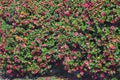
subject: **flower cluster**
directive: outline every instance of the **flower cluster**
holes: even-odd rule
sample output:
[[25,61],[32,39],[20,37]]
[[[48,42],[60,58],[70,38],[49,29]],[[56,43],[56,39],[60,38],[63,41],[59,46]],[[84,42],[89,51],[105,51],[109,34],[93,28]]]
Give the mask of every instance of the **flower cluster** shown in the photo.
[[[100,79],[118,78],[120,73],[120,10],[119,12],[120,6],[120,1],[118,0],[79,0],[81,1],[75,0],[23,0],[1,0],[0,3],[0,41],[0,68],[2,68],[3,74],[7,74],[9,76],[22,76],[34,74],[41,74],[41,75],[45,74],[54,66],[64,66],[64,70],[65,70],[69,73],[74,73],[79,78],[81,78],[87,75],[88,79]],[[63,63],[58,63],[61,61]],[[91,76],[92,77],[88,77],[88,75]]]

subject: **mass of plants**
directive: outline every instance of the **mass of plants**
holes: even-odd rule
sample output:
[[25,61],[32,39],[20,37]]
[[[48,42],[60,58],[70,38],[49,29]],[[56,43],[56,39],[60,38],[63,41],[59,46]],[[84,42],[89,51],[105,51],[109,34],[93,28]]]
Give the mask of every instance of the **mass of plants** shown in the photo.
[[84,79],[95,80],[119,80],[120,78],[120,0],[0,0],[0,69],[3,75],[8,75],[6,76],[14,77],[30,75],[34,75],[38,74],[43,75],[47,74],[51,69],[60,66],[62,66],[64,70],[71,74],[74,73],[77,78],[84,80]]

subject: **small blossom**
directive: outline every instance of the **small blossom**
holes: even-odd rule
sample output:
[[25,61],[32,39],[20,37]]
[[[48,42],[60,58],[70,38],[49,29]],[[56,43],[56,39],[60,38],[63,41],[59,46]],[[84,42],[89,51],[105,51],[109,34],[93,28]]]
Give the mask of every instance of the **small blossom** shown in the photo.
[[31,43],[33,46],[35,44],[33,40]]
[[44,44],[43,43],[42,47],[46,47],[48,45]]
[[7,72],[9,75],[12,71],[13,70],[7,70]]
[[111,26],[110,29],[113,30],[115,29],[115,26]]
[[80,75],[83,76],[84,74],[83,70],[82,72],[81,70]]
[[120,5],[120,2],[118,1],[116,1],[116,4],[117,6]]
[[90,7],[89,6],[89,4],[85,3],[83,6],[86,8]]
[[71,15],[69,11],[65,11],[64,13],[66,16],[70,16]]
[[112,20],[111,23],[114,24],[115,24],[115,20]]
[[106,13],[104,12],[101,13],[102,16],[106,16]]
[[107,7],[110,7],[110,4],[106,4]]
[[63,0],[63,2],[68,2],[68,0]]
[[2,9],[2,6],[0,6],[0,9]]
[[74,36],[78,36],[78,32],[76,32],[75,31]]
[[33,59],[36,60],[37,58],[37,56],[34,56]]
[[46,59],[50,59],[50,56],[48,55],[46,55]]
[[64,48],[67,49],[68,47],[67,43],[66,45],[65,43]]
[[40,70],[35,70],[34,69],[33,74],[37,74],[39,71]]
[[40,39],[39,38],[35,38],[35,40],[38,42],[36,43],[40,43]]
[[75,57],[74,55],[73,59],[77,59],[76,55]]
[[112,44],[108,45],[110,46],[110,50],[114,50],[115,48],[116,47]]
[[65,61],[70,62],[70,58],[68,56],[67,58],[66,56]]

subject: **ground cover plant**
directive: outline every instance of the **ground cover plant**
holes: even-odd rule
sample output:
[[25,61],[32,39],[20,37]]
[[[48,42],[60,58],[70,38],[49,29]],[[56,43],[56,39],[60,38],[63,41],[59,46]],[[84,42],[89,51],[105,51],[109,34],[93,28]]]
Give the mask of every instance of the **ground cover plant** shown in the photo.
[[64,70],[75,75],[77,78],[85,80],[88,79],[92,79],[96,80],[101,79],[111,79],[116,80],[120,79],[120,10],[120,0],[23,0],[0,0],[0,67],[2,71],[2,74],[11,77],[16,77],[29,75],[29,76],[38,74],[43,75],[47,74],[52,68],[56,68],[61,65],[64,69]]

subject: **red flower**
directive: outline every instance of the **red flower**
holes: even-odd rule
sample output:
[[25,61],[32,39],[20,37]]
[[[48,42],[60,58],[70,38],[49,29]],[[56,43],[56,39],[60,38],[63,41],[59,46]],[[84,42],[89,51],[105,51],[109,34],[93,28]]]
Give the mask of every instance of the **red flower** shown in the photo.
[[116,4],[117,6],[120,5],[120,2],[118,1],[116,1]]
[[0,31],[1,34],[3,32],[1,28]]

